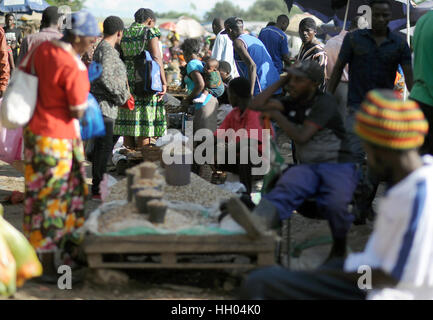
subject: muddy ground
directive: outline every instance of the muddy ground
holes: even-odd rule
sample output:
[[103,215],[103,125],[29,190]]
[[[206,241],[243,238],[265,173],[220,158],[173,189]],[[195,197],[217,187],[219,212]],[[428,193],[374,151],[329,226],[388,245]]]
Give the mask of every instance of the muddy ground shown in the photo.
[[[33,299],[37,300],[48,299],[124,299],[128,300],[137,299],[236,299],[238,289],[246,272],[213,271],[149,270],[144,271],[138,270],[123,272],[115,275],[119,279],[107,280],[109,276],[97,274],[93,270],[87,269],[82,272],[85,282],[73,286],[72,290],[59,290],[56,285],[39,284],[33,280],[26,283],[23,288],[19,289],[14,299]],[[307,219],[299,215],[294,215],[291,226],[292,242],[293,247],[303,242],[321,237],[330,237],[330,231],[327,223],[323,221]],[[317,246],[304,250],[299,258],[291,258],[291,268],[299,270],[313,269],[321,264],[325,260],[330,249],[330,244]],[[0,161],[0,199],[3,199],[14,190],[24,191],[24,179],[21,174],[8,164]],[[352,226],[349,237],[349,244],[351,251],[358,251],[363,249],[372,229],[372,223],[363,226]],[[22,230],[23,210],[23,204],[15,205],[5,204],[5,218],[18,229]],[[279,142],[287,161],[290,161],[290,153],[287,139],[280,138]],[[91,213],[100,203],[93,201],[89,201],[87,211]],[[88,171],[90,176],[90,166]]]

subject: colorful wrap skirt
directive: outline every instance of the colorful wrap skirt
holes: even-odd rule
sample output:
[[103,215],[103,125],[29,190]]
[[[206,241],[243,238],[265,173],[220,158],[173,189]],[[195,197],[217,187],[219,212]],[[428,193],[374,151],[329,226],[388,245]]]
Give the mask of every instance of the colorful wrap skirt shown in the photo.
[[58,139],[36,135],[27,128],[24,132],[25,158],[25,207],[23,232],[38,253],[51,252],[61,249],[70,242],[77,244],[82,240],[74,232],[85,223],[85,199],[88,194],[88,187],[85,180],[84,159],[83,145],[81,139]]

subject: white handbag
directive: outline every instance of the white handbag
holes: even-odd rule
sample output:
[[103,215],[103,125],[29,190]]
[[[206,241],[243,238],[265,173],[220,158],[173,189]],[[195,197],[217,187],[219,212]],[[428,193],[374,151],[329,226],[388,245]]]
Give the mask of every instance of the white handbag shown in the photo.
[[3,126],[8,129],[13,129],[25,126],[31,120],[36,106],[38,93],[38,78],[35,74],[33,54],[35,50],[34,50],[28,54],[21,65],[25,69],[31,56],[31,75],[18,68],[15,69],[12,75],[7,89],[4,95],[0,115],[0,121]]

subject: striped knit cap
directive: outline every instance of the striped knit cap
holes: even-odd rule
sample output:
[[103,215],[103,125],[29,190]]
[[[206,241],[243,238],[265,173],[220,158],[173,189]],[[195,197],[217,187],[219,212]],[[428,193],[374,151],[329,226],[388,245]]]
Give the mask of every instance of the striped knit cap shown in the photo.
[[425,118],[417,103],[411,100],[405,101],[400,100],[395,92],[388,90],[373,90],[368,93],[366,98],[356,116],[355,131],[361,138],[375,145],[391,149],[404,150],[414,149],[420,147],[424,142],[424,138],[428,131],[428,123]]

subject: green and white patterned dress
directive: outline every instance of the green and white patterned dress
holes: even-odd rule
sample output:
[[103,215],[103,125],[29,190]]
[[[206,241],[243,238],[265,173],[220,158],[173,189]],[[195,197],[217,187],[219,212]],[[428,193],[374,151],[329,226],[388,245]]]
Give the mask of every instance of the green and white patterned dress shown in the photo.
[[149,28],[138,23],[133,23],[130,28],[125,30],[121,45],[125,59],[131,92],[134,96],[135,100],[135,109],[131,111],[129,109],[119,108],[118,116],[115,123],[114,135],[141,137],[160,137],[165,135],[167,130],[166,112],[163,101],[158,102],[158,97],[155,95],[149,96],[149,98],[140,98],[135,95],[135,72],[133,59],[136,55],[140,54],[143,49],[148,50],[150,40],[156,37],[160,38],[161,34],[158,28]]

